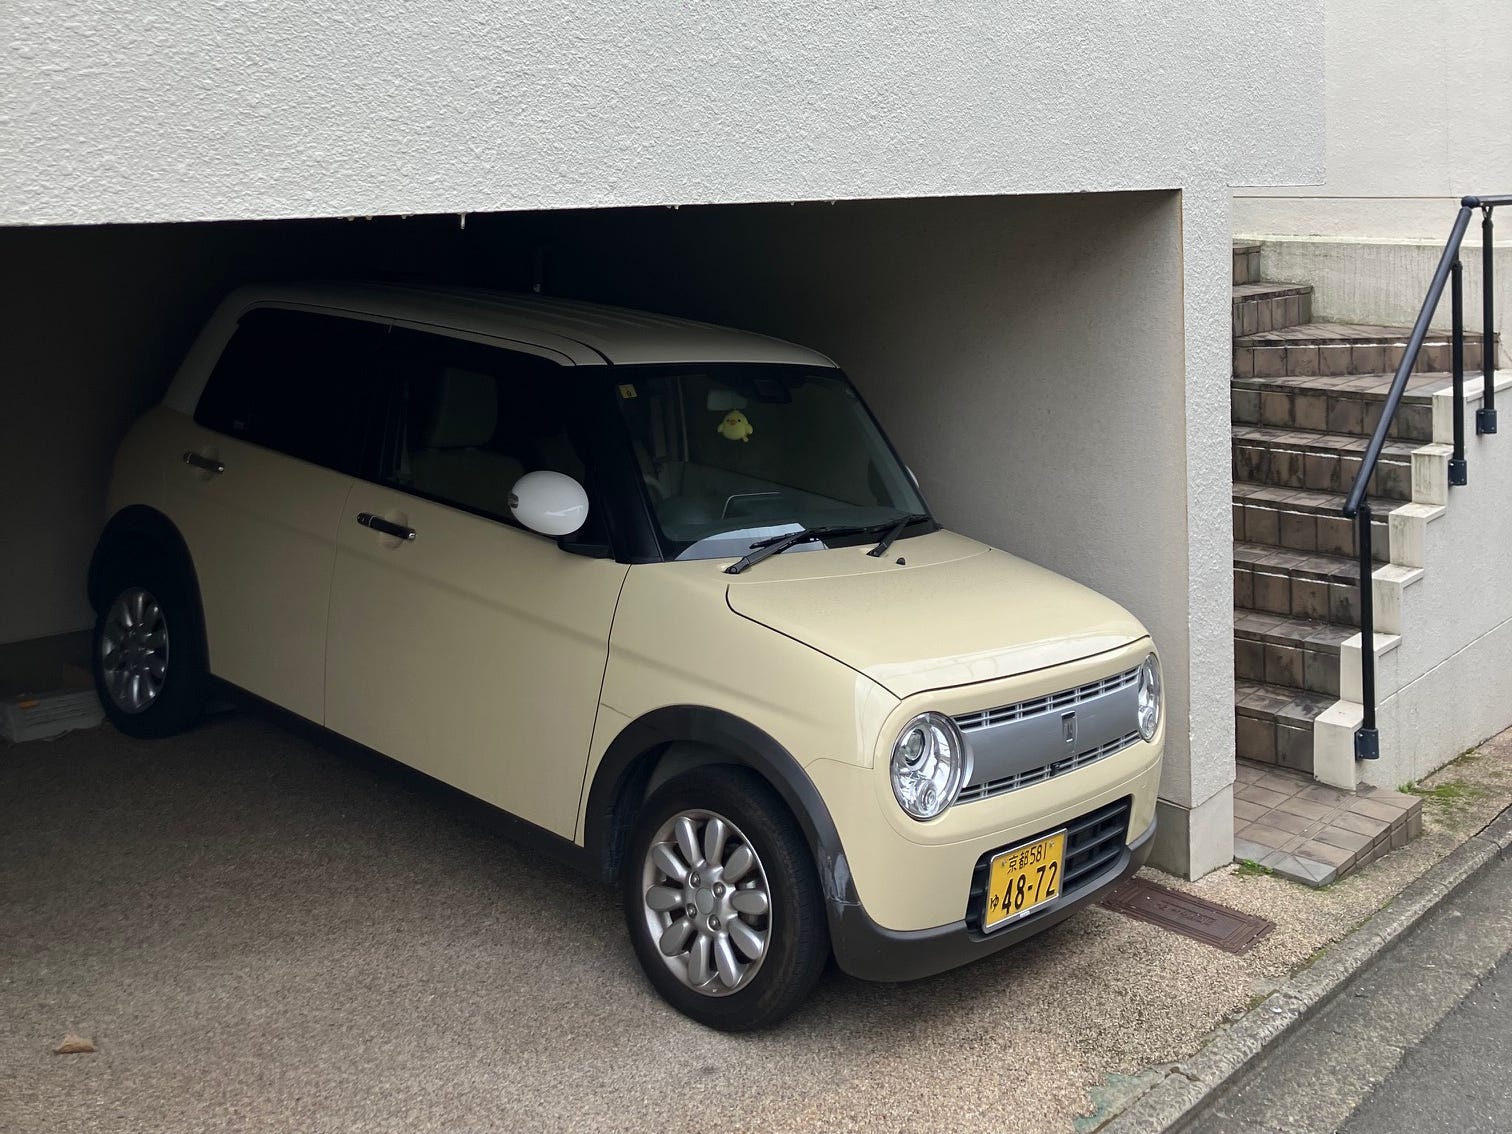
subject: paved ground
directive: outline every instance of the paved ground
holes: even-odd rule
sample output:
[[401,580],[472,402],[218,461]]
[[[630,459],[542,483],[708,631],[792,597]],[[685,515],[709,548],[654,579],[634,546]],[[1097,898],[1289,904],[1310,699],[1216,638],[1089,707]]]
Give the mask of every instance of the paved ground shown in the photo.
[[[1361,920],[1512,798],[1512,744],[1480,764],[1481,794],[1457,802],[1421,841],[1324,892],[1225,870],[1191,887],[1206,896],[1278,920],[1277,931],[1241,959],[1096,908],[1021,947],[960,971],[907,986],[870,986],[830,973],[808,1006],[776,1033],[734,1038],[703,1031],[661,1005],[639,975],[611,895],[547,863],[536,862],[406,775],[306,741],[257,716],[225,716],[173,742],[131,742],[107,728],[0,750],[0,1131],[465,1130],[921,1129],[1067,1130],[1117,1076],[1194,1051],[1210,1028]],[[55,1057],[49,1052],[68,1031],[95,1037],[98,1054]]]
[[1502,859],[1428,914],[1412,932],[1381,955],[1329,1004],[1183,1127],[1206,1134],[1265,1134],[1276,1130],[1298,1134],[1409,1134],[1445,1130],[1475,1134],[1497,1134],[1512,1127],[1512,933],[1512,860]]
[[1370,1095],[1343,1129],[1344,1134],[1411,1134],[1436,1128],[1453,1130],[1461,1134],[1500,1134],[1512,1126],[1512,965],[1504,958],[1488,976],[1438,1027],[1424,1042],[1408,1053],[1396,1071]]

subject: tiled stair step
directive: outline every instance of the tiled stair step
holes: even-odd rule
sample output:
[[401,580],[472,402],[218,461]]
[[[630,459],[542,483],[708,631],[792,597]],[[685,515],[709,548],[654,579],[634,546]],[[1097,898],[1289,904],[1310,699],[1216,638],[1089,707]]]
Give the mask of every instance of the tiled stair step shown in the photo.
[[[1280,377],[1264,379],[1233,379],[1231,386],[1232,421],[1239,424],[1308,429],[1339,434],[1372,435],[1378,423],[1393,380],[1392,374],[1315,377]],[[1427,373],[1411,375],[1388,436],[1422,442],[1432,441],[1432,392],[1449,385],[1453,379],[1447,374]]]
[[[1334,493],[1348,493],[1352,488],[1370,441],[1364,436],[1326,433],[1300,429],[1237,425],[1232,430],[1233,478],[1239,481]],[[1367,487],[1367,494],[1403,503],[1412,499],[1412,452],[1421,446],[1417,441],[1386,441]]]
[[1311,285],[1259,282],[1234,284],[1232,302],[1232,333],[1236,337],[1309,323],[1312,315],[1312,289]]
[[[1298,551],[1348,556],[1356,554],[1354,535],[1355,522],[1342,516],[1343,495],[1239,481],[1233,485],[1233,520],[1235,540]],[[1366,497],[1373,510],[1372,529],[1372,554],[1375,562],[1389,562],[1389,541],[1387,513],[1401,502]]]
[[[1311,323],[1235,337],[1234,344],[1234,377],[1257,377],[1372,374],[1393,371],[1400,363],[1411,330],[1406,328],[1330,323]],[[1452,366],[1450,333],[1446,331],[1433,331],[1426,336],[1414,370],[1422,372],[1448,372]],[[1481,363],[1481,343],[1479,335],[1466,338],[1464,364],[1467,372],[1479,370]]]
[[1292,551],[1288,549],[1237,541],[1233,548],[1235,607],[1293,618],[1331,622],[1338,625],[1357,627],[1359,619],[1359,573],[1357,561],[1347,556]]
[[1259,280],[1260,243],[1239,243],[1233,244],[1233,283],[1237,285]]
[[1320,621],[1299,619],[1256,611],[1236,609],[1234,627],[1237,678],[1319,694],[1334,699],[1338,699],[1340,645],[1358,632],[1353,628]]
[[1334,703],[1335,697],[1239,678],[1235,682],[1236,753],[1240,758],[1311,773],[1313,769],[1313,724],[1316,717]]

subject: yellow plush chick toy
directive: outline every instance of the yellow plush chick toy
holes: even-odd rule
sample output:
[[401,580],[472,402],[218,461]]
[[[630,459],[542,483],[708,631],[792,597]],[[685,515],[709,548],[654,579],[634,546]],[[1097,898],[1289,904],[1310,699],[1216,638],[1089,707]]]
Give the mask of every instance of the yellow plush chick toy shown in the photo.
[[754,431],[746,416],[740,410],[732,410],[723,419],[717,428],[718,433],[725,438],[732,441],[748,442]]

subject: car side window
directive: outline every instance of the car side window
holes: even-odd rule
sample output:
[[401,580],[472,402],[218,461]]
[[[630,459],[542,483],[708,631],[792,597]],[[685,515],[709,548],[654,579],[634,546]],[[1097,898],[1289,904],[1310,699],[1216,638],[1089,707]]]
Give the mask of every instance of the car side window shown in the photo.
[[382,393],[376,366],[377,349],[389,327],[350,318],[277,308],[259,308],[244,315],[217,362],[195,411],[195,421],[204,427],[320,465],[354,473],[359,462],[366,411]]
[[573,383],[562,367],[541,357],[441,335],[395,328],[385,351],[393,378],[393,398],[379,479],[386,484],[512,523],[508,500],[514,483],[527,472],[545,468],[565,473],[584,484],[585,473],[574,410]]

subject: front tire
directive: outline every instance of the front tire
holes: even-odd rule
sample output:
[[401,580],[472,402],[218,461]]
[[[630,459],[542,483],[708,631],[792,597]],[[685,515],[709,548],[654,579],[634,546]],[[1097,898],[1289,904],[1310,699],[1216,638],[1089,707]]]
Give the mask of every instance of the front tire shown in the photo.
[[189,594],[176,572],[157,562],[151,561],[125,566],[115,574],[108,598],[98,613],[92,640],[92,667],[97,691],[108,718],[125,734],[140,738],[163,738],[189,729],[200,717],[205,697],[205,667]]
[[631,939],[647,979],[672,1006],[701,1024],[730,1033],[772,1026],[791,1012],[809,993],[824,969],[830,951],[823,899],[808,846],[779,797],[760,776],[743,767],[698,767],[655,790],[640,811],[622,871],[623,902]]

